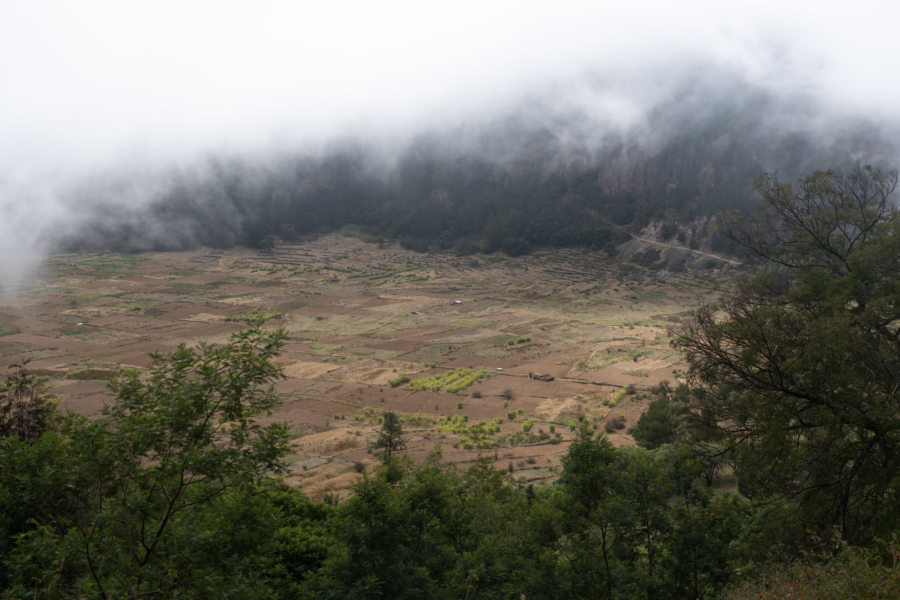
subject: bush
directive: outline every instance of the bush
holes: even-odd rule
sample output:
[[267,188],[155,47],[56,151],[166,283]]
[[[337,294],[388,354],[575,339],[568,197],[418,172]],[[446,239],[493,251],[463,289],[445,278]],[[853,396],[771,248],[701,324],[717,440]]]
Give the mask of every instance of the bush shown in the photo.
[[258,309],[232,316],[226,317],[225,321],[230,322],[245,322],[251,324],[258,321],[263,322],[273,319],[282,319],[283,313],[274,309],[268,308],[258,308]]
[[618,416],[607,419],[604,426],[607,433],[611,433],[625,428],[625,424],[626,420],[623,414]]
[[259,250],[270,251],[273,249],[277,242],[277,239],[274,235],[270,234],[264,237],[259,241],[258,246]]
[[897,598],[900,587],[900,549],[895,541],[889,549],[891,558],[886,561],[877,553],[865,548],[844,546],[842,551],[836,556],[829,556],[816,560],[805,559],[791,565],[775,565],[751,582],[729,591],[722,595],[723,600],[786,600],[790,598],[813,598],[819,600],[868,600]]
[[399,376],[396,378],[389,381],[391,387],[397,387],[405,383],[407,383],[411,380],[409,376],[404,374]]

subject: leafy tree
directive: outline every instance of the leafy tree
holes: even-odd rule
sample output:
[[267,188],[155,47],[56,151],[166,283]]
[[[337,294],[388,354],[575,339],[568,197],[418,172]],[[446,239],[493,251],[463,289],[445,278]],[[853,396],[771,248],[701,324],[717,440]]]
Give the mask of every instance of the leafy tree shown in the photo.
[[260,240],[258,246],[260,250],[269,251],[273,250],[278,241],[275,235],[271,234],[268,234]]
[[683,413],[665,396],[652,401],[649,405],[647,410],[638,420],[632,434],[639,446],[653,450],[664,444],[670,444],[676,441]]
[[746,525],[746,507],[736,498],[719,496],[700,483],[701,461],[691,456],[689,449],[670,447],[649,451],[641,448],[615,449],[607,439],[583,428],[563,461],[559,501],[564,539],[558,542],[561,598],[709,598],[732,578],[731,566],[736,561],[734,540],[740,537]]
[[394,453],[406,449],[406,442],[399,416],[392,411],[385,411],[382,416],[382,425],[377,438],[370,446],[376,450],[382,450],[385,463]]
[[563,471],[560,481],[564,488],[563,505],[563,514],[567,515],[566,529],[572,533],[570,542],[563,547],[564,569],[573,576],[566,578],[572,581],[571,593],[577,597],[590,597],[613,598],[613,591],[616,585],[616,575],[619,570],[617,556],[614,550],[614,542],[617,531],[615,509],[617,503],[616,484],[620,475],[619,453],[604,436],[595,437],[592,431],[584,424],[563,460]]
[[[146,373],[130,372],[110,384],[117,399],[103,410],[103,416],[90,421],[69,414],[57,432],[46,432],[34,444],[10,443],[0,455],[0,503],[4,541],[14,546],[4,559],[11,597],[39,597],[88,596],[104,598],[171,597],[250,597],[259,595],[255,548],[267,541],[274,524],[254,492],[255,483],[280,468],[288,431],[283,424],[260,425],[255,418],[274,407],[279,400],[270,383],[281,376],[271,361],[283,344],[283,330],[267,332],[258,323],[235,335],[222,347],[202,343],[194,349],[182,345],[170,354],[153,354],[153,364]],[[26,520],[6,518],[22,513],[23,504],[30,515]]]
[[900,489],[900,270],[900,216],[887,200],[897,183],[897,175],[861,166],[850,172],[816,171],[790,187],[768,174],[757,182],[764,203],[760,215],[739,223],[734,236],[766,261],[764,267],[715,306],[700,309],[694,322],[678,335],[673,345],[687,352],[695,415],[734,452],[734,464],[742,493],[759,503],[788,497],[797,508],[785,523],[794,523],[801,532],[807,527],[827,540],[831,526],[838,526],[842,538],[853,543],[865,542],[900,525],[897,494]]

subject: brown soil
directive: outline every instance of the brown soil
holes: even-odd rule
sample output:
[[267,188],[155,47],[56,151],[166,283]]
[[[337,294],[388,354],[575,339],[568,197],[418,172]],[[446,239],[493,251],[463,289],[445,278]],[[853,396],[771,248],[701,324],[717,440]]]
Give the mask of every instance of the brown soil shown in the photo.
[[[419,461],[439,446],[445,461],[467,464],[484,455],[528,482],[554,479],[576,423],[584,419],[600,431],[607,416],[624,414],[627,426],[634,425],[649,400],[648,389],[665,379],[675,381],[681,358],[669,347],[670,330],[701,302],[712,298],[727,272],[652,272],[628,263],[611,263],[604,253],[549,250],[518,258],[411,253],[394,246],[378,247],[351,237],[328,235],[313,241],[279,245],[271,254],[246,249],[133,255],[75,254],[55,256],[0,307],[0,327],[19,331],[0,337],[0,361],[31,358],[31,366],[50,375],[64,406],[83,414],[94,415],[110,397],[104,382],[66,379],[66,374],[89,367],[147,366],[151,350],[170,351],[180,343],[221,342],[242,326],[233,318],[262,307],[283,313],[269,324],[286,328],[290,340],[279,362],[288,378],[278,386],[286,401],[271,418],[291,422],[296,436],[289,480],[298,483],[312,496],[349,494],[360,470],[372,469],[377,460],[367,449],[382,411],[393,410],[406,417],[410,457]],[[440,417],[467,416],[469,424],[502,418],[501,436],[521,432],[525,420],[534,420],[532,432],[555,430],[550,439],[504,443],[493,449],[466,448],[465,439],[438,427]],[[462,366],[488,370],[492,376],[456,393],[410,390],[407,386],[391,387],[389,381],[402,374],[420,378]],[[622,397],[613,410],[604,405],[624,386],[633,384],[638,394]],[[634,444],[625,429],[608,436],[618,445]],[[529,372],[549,373],[555,381],[529,379]],[[522,410],[510,421],[507,412]]]

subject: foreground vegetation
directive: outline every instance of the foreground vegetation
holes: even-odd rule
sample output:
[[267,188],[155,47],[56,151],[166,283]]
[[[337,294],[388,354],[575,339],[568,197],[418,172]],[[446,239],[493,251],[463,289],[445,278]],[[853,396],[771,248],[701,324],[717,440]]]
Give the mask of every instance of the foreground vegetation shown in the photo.
[[[568,451],[556,486],[534,487],[482,459],[464,470],[442,464],[439,448],[420,466],[399,455],[405,445],[400,419],[388,411],[373,446],[384,459],[346,501],[314,503],[277,479],[287,460],[287,426],[257,421],[279,402],[271,384],[282,376],[272,361],[285,341],[283,330],[265,330],[262,315],[223,346],[200,345],[157,356],[146,374],[125,370],[109,384],[116,397],[96,420],[56,412],[50,393],[22,365],[9,375],[0,392],[0,587],[4,598],[511,598],[889,598],[900,596],[898,548],[891,538],[898,529],[900,390],[900,220],[887,201],[897,176],[860,168],[849,174],[813,173],[796,189],[766,178],[761,188],[770,212],[739,229],[745,243],[769,261],[719,306],[705,309],[675,339],[689,361],[688,386],[669,391],[664,385],[634,434],[643,447],[617,449],[584,422]],[[714,485],[724,475],[737,480],[735,491]],[[447,377],[423,384],[447,386]]]

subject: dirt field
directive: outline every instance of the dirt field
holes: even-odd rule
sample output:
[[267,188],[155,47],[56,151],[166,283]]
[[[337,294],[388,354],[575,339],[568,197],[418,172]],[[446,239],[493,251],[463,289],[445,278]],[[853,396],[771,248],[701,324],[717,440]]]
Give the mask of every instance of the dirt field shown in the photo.
[[[148,352],[173,350],[181,342],[221,341],[242,326],[234,318],[263,307],[282,314],[269,324],[286,328],[291,339],[280,360],[288,378],[278,386],[286,401],[273,418],[291,422],[296,436],[289,480],[299,483],[314,499],[327,493],[345,497],[361,470],[372,469],[377,460],[366,450],[384,410],[393,410],[404,416],[410,455],[416,461],[439,446],[445,461],[463,464],[485,455],[527,482],[553,479],[579,419],[602,429],[606,419],[624,415],[626,428],[608,436],[616,444],[632,444],[626,427],[634,424],[647,402],[643,392],[663,380],[675,381],[680,359],[669,346],[668,331],[702,301],[712,299],[729,274],[714,270],[670,274],[610,260],[603,253],[582,251],[544,251],[520,258],[415,254],[393,246],[380,247],[353,237],[330,235],[309,242],[279,245],[270,255],[251,250],[132,254],[75,254],[55,256],[12,297],[3,298],[0,313],[0,359],[9,363],[30,357],[32,369],[50,377],[66,408],[89,415],[96,414],[109,397],[104,381],[122,365],[144,367],[149,364]],[[413,379],[440,374],[457,367],[486,370],[489,376],[456,393],[410,389],[409,384],[393,387],[388,382],[404,374]],[[553,382],[530,378],[529,373],[551,374]],[[621,394],[630,383],[637,393]]]

